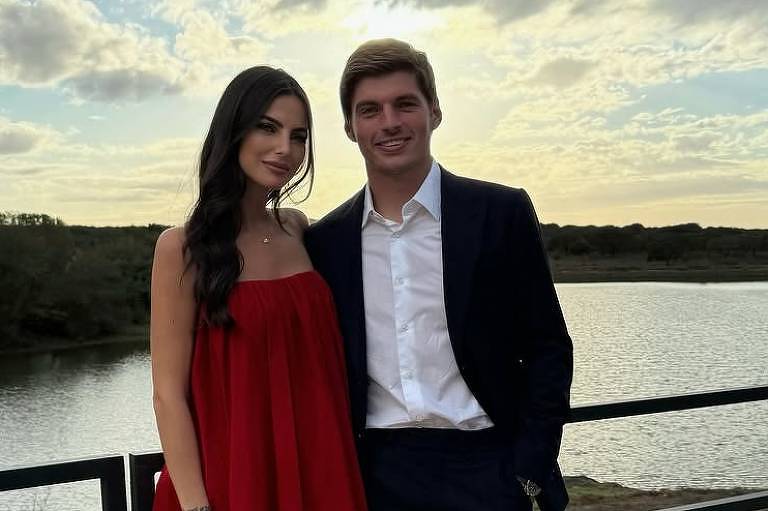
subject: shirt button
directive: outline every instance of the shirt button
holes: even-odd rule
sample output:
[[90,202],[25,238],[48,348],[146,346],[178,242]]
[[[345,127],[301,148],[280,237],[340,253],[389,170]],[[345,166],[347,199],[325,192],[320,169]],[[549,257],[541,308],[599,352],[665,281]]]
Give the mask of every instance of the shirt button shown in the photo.
[[410,380],[412,377],[412,372],[410,371],[406,371],[405,373],[404,371],[403,378],[406,380]]
[[395,279],[395,283],[398,285],[402,285],[404,281],[404,278],[402,277],[398,277]]
[[400,232],[396,232],[392,234],[392,238],[395,239],[401,238],[400,237]]
[[403,324],[402,326],[401,324],[400,331],[402,332],[406,332],[410,329],[409,328],[408,324]]

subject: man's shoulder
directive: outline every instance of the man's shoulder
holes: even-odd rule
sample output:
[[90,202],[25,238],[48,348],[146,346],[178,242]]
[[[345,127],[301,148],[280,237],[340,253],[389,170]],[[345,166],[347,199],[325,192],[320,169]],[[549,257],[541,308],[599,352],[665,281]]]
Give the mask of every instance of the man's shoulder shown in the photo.
[[454,174],[450,171],[446,171],[448,180],[453,180],[455,185],[461,189],[461,193],[472,198],[483,199],[506,204],[526,204],[530,200],[527,193],[523,188],[510,186],[495,182],[482,180],[478,179]]
[[349,219],[349,215],[351,215],[356,204],[360,197],[361,190],[321,218],[311,223],[306,233],[311,236],[317,233],[324,232],[337,226],[344,221]]

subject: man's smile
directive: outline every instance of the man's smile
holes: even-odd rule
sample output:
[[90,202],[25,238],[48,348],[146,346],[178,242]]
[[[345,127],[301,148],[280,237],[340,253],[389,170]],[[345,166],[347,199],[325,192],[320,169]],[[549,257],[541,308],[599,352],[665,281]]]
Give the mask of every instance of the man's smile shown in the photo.
[[374,145],[379,149],[385,152],[395,152],[401,149],[410,141],[410,137],[399,137],[395,138],[390,138],[376,142]]

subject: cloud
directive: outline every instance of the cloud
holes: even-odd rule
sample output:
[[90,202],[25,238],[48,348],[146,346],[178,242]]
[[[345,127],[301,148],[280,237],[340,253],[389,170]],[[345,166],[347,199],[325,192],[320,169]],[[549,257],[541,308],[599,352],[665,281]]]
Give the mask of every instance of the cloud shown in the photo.
[[494,17],[502,24],[525,19],[535,15],[547,9],[555,0],[384,0],[379,3],[392,6],[405,5],[420,8],[432,9],[476,5],[481,7]]
[[176,37],[175,44],[175,50],[178,55],[186,60],[206,63],[220,67],[231,65],[240,66],[249,66],[264,59],[269,46],[256,38],[248,35],[233,36],[228,33],[221,21],[216,19],[211,13],[203,10],[194,10],[183,14],[180,19],[181,31]]
[[162,0],[157,2],[151,7],[150,11],[153,16],[158,16],[162,19],[171,23],[178,23],[182,16],[186,13],[191,12],[197,9],[199,5],[198,0]]
[[16,122],[0,117],[0,155],[27,153],[32,151],[46,141],[57,137],[59,135],[55,131],[47,127],[25,122]]
[[40,146],[37,150],[0,157],[0,176],[4,185],[0,188],[0,196],[7,209],[22,211],[41,208],[72,223],[95,224],[116,224],[157,222],[174,224],[182,221],[192,202],[196,184],[195,159],[201,141],[189,138],[162,139],[149,144],[125,145],[92,145],[79,143],[68,138],[60,137]]
[[0,126],[0,154],[5,154],[22,153],[30,151],[37,145],[41,138],[39,134],[33,130],[10,126],[4,128]]
[[558,88],[562,88],[571,86],[586,76],[588,72],[596,66],[595,62],[567,57],[563,57],[543,64],[532,77],[527,80],[531,83],[549,85]]
[[327,0],[279,0],[275,6],[276,9],[280,10],[287,9],[291,9],[297,7],[304,7],[312,9],[316,9],[320,10],[325,8],[327,4]]
[[768,3],[763,0],[731,0],[727,1],[717,0],[654,0],[649,4],[653,10],[667,15],[677,22],[683,24],[692,24],[708,22],[713,22],[719,24],[725,21],[732,21],[740,19],[762,19],[764,24],[768,13]]
[[90,71],[81,73],[63,82],[65,90],[70,90],[76,98],[88,101],[110,102],[115,101],[140,101],[156,95],[171,95],[179,93],[183,87],[168,73],[157,70],[145,71],[134,69],[118,69],[106,71]]
[[[154,95],[177,94],[182,90],[185,64],[169,54],[162,39],[149,37],[142,29],[131,25],[117,25],[106,22],[95,5],[84,0],[41,0],[37,2],[21,3],[10,0],[0,0],[0,83],[30,87],[55,86],[64,83],[76,99],[100,101],[141,100]],[[118,80],[127,80],[126,85],[117,84]]]

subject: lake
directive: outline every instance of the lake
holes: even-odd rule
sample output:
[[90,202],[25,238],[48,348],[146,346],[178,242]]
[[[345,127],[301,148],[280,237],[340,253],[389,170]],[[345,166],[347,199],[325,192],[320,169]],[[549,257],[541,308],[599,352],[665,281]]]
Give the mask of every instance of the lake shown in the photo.
[[[571,401],[574,405],[768,383],[768,283],[708,284],[636,283],[603,283],[599,284],[559,284],[557,288],[575,347],[575,374]],[[99,455],[160,449],[152,415],[149,357],[144,346],[114,345],[32,355],[0,357],[0,468]],[[768,488],[768,401],[567,426],[560,458],[564,472],[646,489],[687,486]],[[0,493],[0,511],[45,509],[91,511],[99,509],[99,482],[92,481],[39,489]]]

